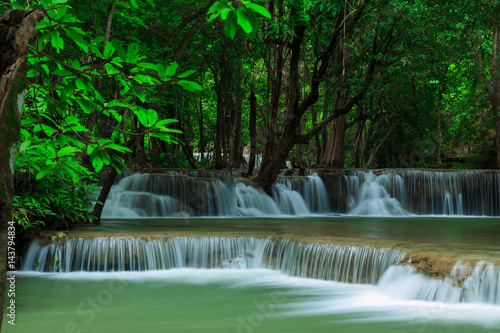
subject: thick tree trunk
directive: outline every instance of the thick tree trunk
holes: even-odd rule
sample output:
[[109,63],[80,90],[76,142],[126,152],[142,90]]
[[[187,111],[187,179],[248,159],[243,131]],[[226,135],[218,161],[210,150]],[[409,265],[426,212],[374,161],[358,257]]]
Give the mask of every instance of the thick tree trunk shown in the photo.
[[360,150],[363,139],[362,141],[366,120],[363,119],[358,122],[356,130],[355,141],[354,154],[353,152],[354,158],[354,166],[355,168],[359,168],[361,167],[360,158]]
[[330,136],[329,136],[323,159],[323,165],[335,168],[340,169],[344,167],[345,157],[345,142],[346,120],[346,115],[341,115],[332,121],[330,128]]
[[217,88],[217,116],[215,138],[215,169],[220,170],[224,167],[222,158],[224,147],[225,136],[224,134],[225,122],[223,102],[224,86],[224,76],[223,74]]
[[262,164],[266,163],[276,149],[276,143],[278,130],[277,127],[279,105],[281,94],[283,78],[283,67],[284,63],[283,54],[283,45],[274,46],[275,67],[269,72],[273,72],[274,79],[271,78],[271,113],[267,130],[266,142],[262,156]]
[[232,144],[230,158],[231,168],[239,168],[240,164],[239,160],[239,156],[241,143],[241,132],[242,110],[242,95],[243,93],[241,87],[242,64],[240,60],[235,75],[235,87],[233,95],[235,102],[233,115],[232,119],[234,134],[232,138]]
[[[38,10],[33,11],[13,10],[5,12],[0,19],[0,144],[0,307],[0,328],[2,324],[5,298],[7,262],[7,234],[10,221],[12,217],[12,201],[14,193],[14,164],[20,132],[21,120],[23,110],[24,98],[26,94],[26,79],[28,48],[28,44],[38,22],[43,18],[44,14]],[[9,266],[9,271],[17,268]]]
[[255,165],[255,161],[257,152],[256,139],[256,130],[257,102],[254,90],[252,86],[250,96],[250,122],[249,126],[250,142],[250,150],[249,165],[248,174],[252,176]]

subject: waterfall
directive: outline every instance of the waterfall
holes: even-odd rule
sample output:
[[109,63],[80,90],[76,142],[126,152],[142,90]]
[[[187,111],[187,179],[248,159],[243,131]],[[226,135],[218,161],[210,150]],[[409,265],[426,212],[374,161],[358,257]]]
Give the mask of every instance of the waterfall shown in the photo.
[[325,187],[321,179],[315,174],[305,177],[280,177],[277,183],[273,188],[273,196],[269,197],[262,189],[255,188],[242,182],[236,184],[231,174],[223,172],[198,170],[194,171],[171,171],[159,174],[133,173],[123,178],[112,187],[103,210],[102,218],[174,217],[247,216],[309,215],[313,213],[325,213],[329,210],[329,206]]
[[458,263],[444,281],[435,279],[422,273],[417,273],[416,268],[407,265],[403,266],[399,265],[390,267],[384,274],[380,280],[379,284],[379,288],[392,296],[406,300],[414,300],[433,301],[449,303],[483,303],[487,304],[500,305],[500,266],[496,266],[492,264],[478,264],[474,266],[466,265]]
[[398,199],[391,196],[390,192],[399,194],[399,198],[403,197],[404,189],[404,184],[401,177],[397,175],[385,175],[375,176],[373,172],[369,171],[361,174],[361,178],[358,174],[346,177],[349,194],[347,199],[349,207],[349,214],[354,215],[387,216],[395,216],[408,215],[408,212],[402,208]]
[[345,176],[347,186],[348,214],[359,215],[381,215],[392,216],[412,214],[425,215],[437,215],[500,216],[500,173],[487,171],[445,171],[397,170],[382,170],[377,176],[371,171],[360,171],[356,170],[348,172]]
[[324,184],[320,177],[316,173],[303,177],[294,176],[290,177],[277,177],[277,183],[284,185],[287,190],[298,192],[303,199],[309,211],[315,213],[327,213],[331,210],[326,189]]
[[113,186],[111,190],[103,210],[103,217],[136,217],[169,216],[221,216],[236,215],[236,203],[233,179],[229,174],[212,172],[208,178],[201,178],[196,174],[171,172],[167,174],[142,174],[136,173],[124,178],[117,184]]
[[90,239],[60,239],[44,246],[36,240],[31,243],[24,260],[23,270],[43,272],[100,271],[139,271],[181,268],[254,269],[264,268],[277,270],[289,276],[327,280],[347,283],[370,284],[375,285],[383,292],[395,298],[406,300],[416,300],[451,303],[480,303],[500,305],[500,266],[479,263],[473,266],[466,264],[457,263],[451,273],[443,281],[418,272],[415,267],[407,265],[397,265],[405,258],[406,253],[390,248],[380,248],[314,243],[307,244],[291,239],[276,239],[248,237],[198,237],[177,236],[169,238],[146,239],[126,237],[101,237]]
[[252,237],[202,237],[198,238],[178,236],[165,239],[161,238],[145,240],[140,238],[114,237],[103,237],[88,239],[83,238],[59,240],[47,245],[41,246],[37,240],[31,244],[26,255],[23,270],[43,272],[100,271],[136,271],[155,270],[190,267],[195,268],[223,268],[244,269],[267,268],[279,270],[286,275],[344,282],[376,284],[380,276],[393,264],[400,262],[406,254],[400,251],[388,248],[376,248],[314,243],[306,244],[289,239],[260,239]]
[[274,267],[284,273],[294,276],[342,282],[372,284],[376,284],[381,274],[392,265],[399,262],[405,257],[406,253],[390,248],[374,248],[366,246],[361,247],[330,244],[317,244],[319,243],[306,244],[289,239],[280,239],[268,245],[275,260]]

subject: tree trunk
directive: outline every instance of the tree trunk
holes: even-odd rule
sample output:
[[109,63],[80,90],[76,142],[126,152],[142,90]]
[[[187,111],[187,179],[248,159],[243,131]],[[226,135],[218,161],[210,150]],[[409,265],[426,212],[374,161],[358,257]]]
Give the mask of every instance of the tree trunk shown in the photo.
[[222,154],[223,154],[225,137],[224,132],[225,122],[223,102],[224,86],[224,76],[223,74],[217,88],[217,119],[216,123],[215,144],[215,169],[220,171],[223,167]]
[[234,135],[232,139],[232,145],[230,157],[231,168],[239,168],[240,164],[239,160],[239,156],[241,143],[241,132],[242,110],[242,95],[243,93],[241,87],[242,64],[240,60],[235,75],[235,86],[233,96],[235,100],[234,110],[232,120],[233,125]]
[[281,94],[283,78],[283,67],[284,63],[283,54],[283,45],[273,46],[274,50],[275,63],[273,76],[276,78],[271,80],[271,114],[267,131],[266,142],[262,156],[262,164],[265,164],[276,149],[277,132],[278,133],[277,127],[279,104]]
[[354,167],[359,169],[361,165],[360,160],[360,151],[362,140],[362,138],[366,121],[367,120],[363,119],[358,122],[356,130],[355,141],[354,154],[353,152],[354,158]]
[[341,169],[344,167],[345,157],[345,147],[346,115],[341,115],[332,121],[330,128],[330,135],[328,139],[327,145],[325,149],[325,154],[323,158],[323,164],[330,167]]
[[199,127],[200,137],[198,149],[200,153],[200,162],[204,157],[204,136],[203,132],[204,128],[203,119],[203,111],[202,100],[200,96],[199,107],[200,112],[199,117]]
[[45,15],[39,10],[30,11],[18,10],[9,10],[3,14],[0,20],[0,123],[0,246],[0,328],[2,324],[6,289],[6,272],[17,270],[14,266],[7,267],[7,236],[9,228],[8,222],[12,219],[12,201],[14,193],[14,164],[20,132],[24,100],[27,93],[26,88],[26,80],[28,45],[32,32],[35,32],[35,27]]
[[249,165],[248,174],[252,176],[255,165],[255,161],[257,152],[256,141],[256,124],[257,102],[254,90],[252,86],[250,96],[250,122],[249,126],[250,144],[250,150]]
[[492,61],[492,71],[491,75],[492,79],[492,93],[490,94],[490,98],[494,114],[496,135],[495,141],[496,145],[496,164],[497,169],[500,169],[500,20],[498,10],[498,1],[496,1],[497,9],[495,17],[496,20],[494,24],[493,31]]
[[437,139],[436,146],[437,144],[436,151],[436,168],[441,168],[441,119],[442,115],[441,114],[442,100],[442,96],[441,89],[439,89],[438,103],[437,114]]
[[198,166],[194,157],[192,149],[187,138],[185,128],[182,122],[182,121],[179,120],[178,124],[180,128],[181,132],[181,144],[184,154],[186,157],[192,169],[198,169]]

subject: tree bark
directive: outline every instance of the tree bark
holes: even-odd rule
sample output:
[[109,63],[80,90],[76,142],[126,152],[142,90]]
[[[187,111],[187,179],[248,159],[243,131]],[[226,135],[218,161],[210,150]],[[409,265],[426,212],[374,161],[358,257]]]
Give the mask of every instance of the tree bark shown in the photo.
[[[7,263],[7,240],[8,223],[12,218],[12,201],[14,193],[14,164],[20,132],[24,100],[27,93],[26,88],[26,80],[28,49],[29,40],[35,31],[35,27],[44,15],[41,10],[27,11],[17,9],[5,12],[0,19],[0,139],[0,263],[0,328],[2,324],[5,298]],[[9,270],[15,270],[15,267],[9,267]]]
[[250,151],[249,164],[248,175],[252,175],[255,165],[255,161],[257,152],[256,141],[256,130],[257,102],[253,86],[252,85],[250,96],[250,122],[249,126],[250,144]]
[[[224,149],[224,144],[225,138],[224,131],[225,133],[224,109],[223,105],[224,83],[225,79],[223,74],[218,82],[217,88],[217,118],[216,122],[215,145],[215,169],[218,170],[224,169],[222,157]],[[217,75],[214,73],[214,77]]]
[[240,166],[239,157],[241,142],[241,132],[242,110],[242,95],[243,93],[241,88],[242,70],[242,63],[240,59],[235,72],[235,83],[234,88],[233,97],[235,101],[233,116],[232,118],[234,134],[232,140],[232,145],[230,157],[231,165],[232,168],[237,168]]
[[200,96],[199,107],[199,112],[200,110],[199,117],[199,126],[200,138],[199,142],[198,149],[200,153],[200,162],[203,158],[204,160],[204,132],[203,115],[203,111],[202,100]]
[[[278,120],[279,105],[283,83],[284,54],[284,48],[283,43],[273,43],[271,47],[274,61],[274,66],[272,66],[270,60],[266,62],[266,64],[268,71],[268,81],[271,85],[271,99],[270,103],[271,107],[271,111],[267,128],[266,141],[262,154],[262,160],[261,165],[265,165],[270,160],[271,156],[276,150],[276,144],[278,132],[277,126]],[[276,5],[278,8],[278,13],[277,18],[275,12],[275,1],[271,1],[270,6],[270,10],[272,17],[276,22],[280,21],[284,14],[284,6],[283,1],[279,1]],[[280,35],[283,33],[280,27]]]

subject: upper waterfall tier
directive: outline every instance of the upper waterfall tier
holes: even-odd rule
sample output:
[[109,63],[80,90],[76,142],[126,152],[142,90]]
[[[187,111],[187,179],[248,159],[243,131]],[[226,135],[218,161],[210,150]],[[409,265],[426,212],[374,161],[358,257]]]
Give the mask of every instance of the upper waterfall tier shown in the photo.
[[329,205],[325,188],[322,181],[316,174],[305,177],[280,177],[274,187],[274,193],[272,197],[268,196],[264,191],[244,183],[236,183],[230,174],[221,172],[199,171],[182,172],[172,171],[159,174],[135,173],[122,178],[112,188],[101,215],[105,218],[169,217],[248,216],[305,215],[329,212]]
[[[436,171],[414,170],[379,170],[373,171],[349,170],[344,172],[324,170],[313,171],[305,170],[301,173],[291,170],[285,172],[277,178],[271,198],[262,190],[251,185],[247,180],[234,178],[229,172],[205,170],[179,170],[160,173],[122,173],[112,188],[103,211],[102,218],[175,217],[285,216],[305,216],[313,214],[344,213],[351,215],[379,216],[432,215],[461,216],[500,216],[500,173],[491,171]],[[107,174],[101,173],[101,185]]]
[[407,170],[387,170],[377,171],[377,175],[370,171],[364,171],[352,170],[345,174],[347,193],[347,212],[354,215],[393,215],[398,216],[411,214],[426,215],[493,216],[500,216],[500,173],[483,171],[441,171]]

